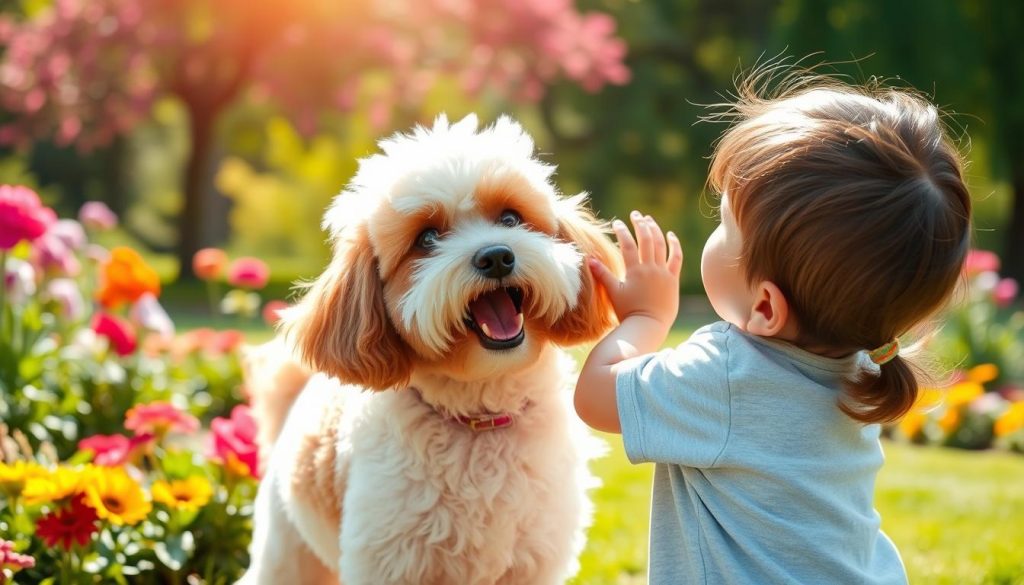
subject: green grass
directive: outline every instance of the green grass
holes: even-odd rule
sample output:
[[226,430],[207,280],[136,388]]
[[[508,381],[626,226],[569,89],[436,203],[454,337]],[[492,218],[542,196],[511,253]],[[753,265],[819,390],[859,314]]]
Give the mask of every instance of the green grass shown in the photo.
[[[876,505],[883,519],[882,527],[899,548],[912,584],[947,585],[1017,585],[1024,584],[1024,456],[1000,452],[974,452],[885,442],[887,461],[878,478]],[[596,512],[587,547],[581,558],[581,571],[575,582],[581,585],[636,585],[645,583],[652,465],[633,466],[626,460],[619,436],[605,435],[612,452],[592,465],[604,484],[594,494]]]

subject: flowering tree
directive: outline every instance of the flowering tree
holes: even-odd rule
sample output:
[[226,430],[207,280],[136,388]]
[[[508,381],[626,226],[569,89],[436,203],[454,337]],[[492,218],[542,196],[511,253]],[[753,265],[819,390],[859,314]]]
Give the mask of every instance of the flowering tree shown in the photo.
[[414,105],[441,75],[456,77],[469,95],[488,90],[520,100],[538,100],[548,83],[565,78],[593,92],[608,83],[625,83],[629,74],[622,62],[626,46],[614,36],[614,22],[606,14],[579,14],[571,0],[403,0],[383,3],[370,0],[269,0],[255,4],[247,0],[55,0],[49,8],[27,19],[0,16],[0,44],[8,47],[0,62],[0,106],[15,116],[0,126],[0,144],[25,144],[34,138],[51,137],[59,144],[87,150],[102,146],[148,117],[154,100],[167,94],[180,100],[189,114],[191,149],[184,175],[185,206],[180,216],[179,258],[183,273],[191,269],[190,259],[202,244],[199,230],[204,206],[204,187],[217,121],[229,107],[246,97],[275,104],[303,131],[314,131],[320,112],[349,112],[363,103],[371,103],[369,115],[381,127],[395,109]]

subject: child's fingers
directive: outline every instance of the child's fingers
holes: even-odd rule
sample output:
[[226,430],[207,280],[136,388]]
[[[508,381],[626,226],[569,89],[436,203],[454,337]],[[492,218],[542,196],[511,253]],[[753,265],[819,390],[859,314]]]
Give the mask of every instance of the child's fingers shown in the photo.
[[683,262],[683,254],[681,248],[681,244],[678,238],[671,230],[668,234],[668,251],[667,266],[673,275],[679,276]]
[[588,256],[586,260],[593,276],[598,282],[602,286],[609,291],[613,291],[620,283],[616,275],[596,257]]
[[653,257],[653,247],[652,238],[650,232],[650,227],[644,216],[637,211],[632,211],[630,217],[636,235],[639,263],[648,263],[652,261]]
[[627,266],[633,265],[639,263],[637,245],[633,237],[625,223],[620,220],[613,220],[612,227],[618,241],[623,257],[624,261]]
[[653,238],[653,260],[660,264],[666,262],[667,249],[665,235],[660,226],[652,216],[648,215],[646,219],[650,226],[651,234]]

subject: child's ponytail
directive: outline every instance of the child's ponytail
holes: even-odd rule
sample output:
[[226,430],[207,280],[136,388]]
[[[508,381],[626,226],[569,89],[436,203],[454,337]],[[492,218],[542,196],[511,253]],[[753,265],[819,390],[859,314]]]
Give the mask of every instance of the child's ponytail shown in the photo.
[[878,366],[878,375],[871,371],[864,372],[860,378],[848,382],[845,389],[847,396],[839,402],[841,410],[853,419],[866,423],[883,423],[897,420],[909,411],[915,402],[918,394],[918,381],[912,363],[897,355]]

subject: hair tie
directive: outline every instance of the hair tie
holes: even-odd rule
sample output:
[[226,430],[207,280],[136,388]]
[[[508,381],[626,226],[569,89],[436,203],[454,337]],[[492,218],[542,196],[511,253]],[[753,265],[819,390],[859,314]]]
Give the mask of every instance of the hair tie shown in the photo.
[[872,362],[880,366],[887,363],[899,355],[900,349],[899,339],[894,338],[893,340],[867,353]]

